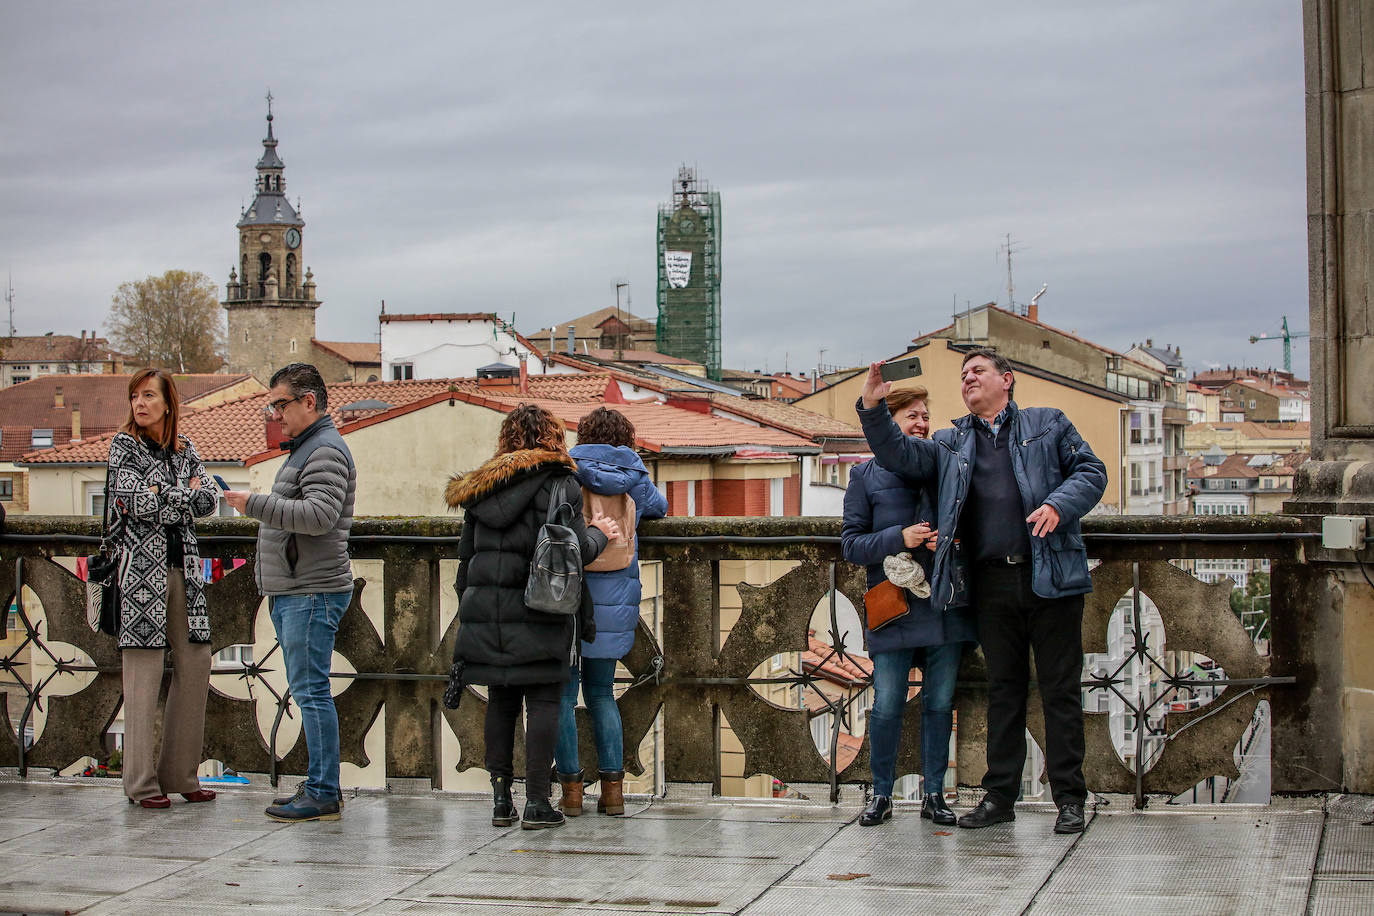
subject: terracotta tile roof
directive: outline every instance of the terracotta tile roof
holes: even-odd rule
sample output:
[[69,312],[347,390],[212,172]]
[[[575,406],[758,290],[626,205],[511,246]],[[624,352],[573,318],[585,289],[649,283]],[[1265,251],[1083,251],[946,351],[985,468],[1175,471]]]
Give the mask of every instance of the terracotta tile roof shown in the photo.
[[1192,424],[1185,429],[1185,435],[1190,431],[1201,433],[1207,430],[1232,431],[1245,438],[1283,440],[1306,439],[1310,438],[1311,423],[1307,421],[1284,421],[1272,423],[1261,423],[1253,421],[1235,421],[1231,422]]
[[808,635],[808,649],[801,654],[801,662],[803,669],[843,686],[857,686],[871,677],[874,665],[871,660],[862,656],[848,655],[842,657],[832,646],[815,637],[813,632]]
[[71,354],[85,345],[93,345],[87,359],[103,360],[122,359],[123,355],[112,349],[107,339],[102,337],[89,337],[84,340],[77,336],[52,334],[54,335],[0,337],[0,360],[7,362],[73,362]]
[[[208,462],[241,462],[268,449],[262,410],[268,400],[264,391],[206,409],[184,413],[181,419],[181,431],[191,439],[202,459]],[[342,408],[359,401],[374,400],[398,407],[433,396],[448,393],[449,380],[410,381],[336,384],[327,386],[331,415],[338,425],[384,412],[379,409],[345,417]],[[24,463],[29,465],[52,464],[97,464],[106,461],[112,432],[101,436],[26,454]]]
[[630,327],[633,335],[637,338],[645,335],[654,336],[656,332],[656,321],[637,317],[623,308],[618,310],[613,305],[582,316],[558,323],[557,330],[547,327],[543,328],[531,335],[535,339],[549,340],[551,331],[560,341],[565,341],[568,326],[572,325],[578,338],[601,337],[600,327],[606,320],[617,316]]
[[314,345],[352,364],[381,365],[380,344],[373,342],[331,342],[319,340],[311,340]]
[[615,361],[631,364],[648,363],[671,365],[684,365],[691,366],[700,364],[693,361],[656,352],[651,350],[633,349],[622,349],[617,357],[617,350],[613,348],[591,348],[586,355],[602,360]]
[[[744,424],[732,419],[712,416],[654,401],[629,404],[615,403],[610,406],[625,415],[636,428],[636,446],[655,453],[733,454],[750,447],[761,447],[763,452],[790,454],[815,452],[815,445],[808,439],[771,428]],[[521,403],[535,403],[549,410],[574,429],[581,416],[604,404],[602,400],[575,402],[503,394],[498,396],[487,390],[479,395],[497,409],[509,410]]]
[[[117,426],[127,418],[129,374],[82,373],[45,375],[0,390],[0,415],[10,422],[27,422],[35,426],[69,425],[70,406],[77,403],[81,407],[83,427],[87,424]],[[183,403],[188,403],[210,391],[241,381],[245,376],[220,374],[180,374],[173,377]],[[64,406],[56,407],[56,395],[59,388],[63,391]]]
[[[782,402],[700,390],[701,395],[708,400],[713,410],[750,420],[820,442],[825,439],[863,439],[862,429],[854,425]],[[684,391],[685,382],[619,368],[599,366],[560,354],[550,356],[552,362],[588,372],[604,372],[616,379],[666,396]]]

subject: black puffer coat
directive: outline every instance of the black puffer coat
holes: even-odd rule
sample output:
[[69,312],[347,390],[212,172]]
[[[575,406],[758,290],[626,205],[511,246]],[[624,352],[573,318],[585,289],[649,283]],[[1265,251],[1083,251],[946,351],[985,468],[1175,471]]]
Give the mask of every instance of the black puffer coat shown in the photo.
[[577,618],[531,610],[524,605],[523,596],[539,529],[545,523],[554,483],[566,480],[561,496],[572,505],[572,525],[581,543],[583,562],[590,562],[604,549],[607,539],[600,530],[583,525],[581,491],[574,475],[576,464],[566,453],[547,450],[520,450],[496,456],[471,473],[451,479],[444,493],[449,506],[465,509],[456,586],[459,597],[459,627],[453,660],[462,666],[463,683],[502,686],[565,682],[574,656],[575,625],[581,627],[581,638],[590,640],[595,636],[591,602],[584,589],[582,612]]

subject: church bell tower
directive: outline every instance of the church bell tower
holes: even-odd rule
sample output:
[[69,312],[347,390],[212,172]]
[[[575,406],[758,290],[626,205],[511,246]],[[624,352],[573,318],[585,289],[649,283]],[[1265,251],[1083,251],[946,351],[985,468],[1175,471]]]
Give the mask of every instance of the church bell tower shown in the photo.
[[285,196],[284,163],[277,154],[269,92],[266,137],[263,141],[264,152],[256,165],[257,174],[254,199],[238,220],[239,246],[238,264],[231,268],[223,307],[227,310],[229,368],[234,372],[251,373],[265,384],[275,370],[291,362],[310,361],[315,330],[315,311],[320,305],[311,271],[306,267],[302,275],[304,222]]

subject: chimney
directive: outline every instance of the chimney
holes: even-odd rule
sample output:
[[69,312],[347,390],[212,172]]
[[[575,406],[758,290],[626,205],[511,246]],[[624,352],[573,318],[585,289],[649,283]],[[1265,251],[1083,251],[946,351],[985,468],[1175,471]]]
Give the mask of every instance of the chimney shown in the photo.
[[566,351],[570,356],[575,355],[575,325],[569,325],[567,333],[567,344]]
[[275,418],[267,418],[265,421],[265,432],[266,444],[268,449],[279,449],[285,438],[280,420]]
[[1038,303],[1032,301],[1029,305],[1027,311],[1027,318],[1033,322],[1038,322]]
[[522,395],[529,395],[529,380],[527,364],[527,359],[521,359],[519,366],[519,390]]
[[552,355],[556,349],[556,338],[557,326],[553,325],[550,329],[549,354]]
[[56,386],[55,390],[54,403],[54,408],[63,408],[65,405],[65,399],[63,389],[61,386]]
[[79,405],[74,402],[71,409],[71,438],[73,441],[80,440],[82,435],[81,430],[81,411]]
[[1153,348],[1153,340],[1148,338],[1146,340],[1145,346],[1148,350]]

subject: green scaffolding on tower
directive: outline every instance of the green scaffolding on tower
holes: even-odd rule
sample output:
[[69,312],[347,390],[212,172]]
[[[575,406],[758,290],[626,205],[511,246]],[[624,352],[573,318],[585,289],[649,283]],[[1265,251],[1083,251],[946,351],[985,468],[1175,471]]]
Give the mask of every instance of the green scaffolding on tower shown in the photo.
[[719,193],[710,189],[706,182],[696,177],[694,169],[683,165],[679,170],[669,203],[659,208],[657,227],[658,293],[657,348],[661,353],[693,361],[705,366],[709,379],[721,379],[721,207]]

